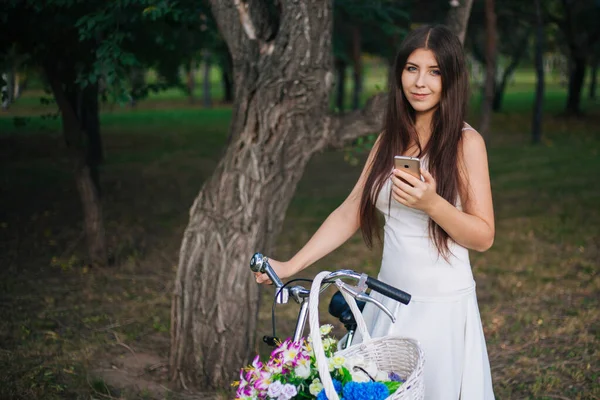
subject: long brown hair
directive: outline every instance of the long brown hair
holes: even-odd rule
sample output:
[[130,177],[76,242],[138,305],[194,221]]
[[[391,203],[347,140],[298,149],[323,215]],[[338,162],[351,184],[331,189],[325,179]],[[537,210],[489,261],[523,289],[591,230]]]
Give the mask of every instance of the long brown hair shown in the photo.
[[[371,247],[373,243],[373,231],[380,238],[380,227],[375,205],[376,200],[392,169],[394,156],[403,154],[414,143],[418,148],[418,157],[429,156],[429,170],[437,184],[437,193],[452,204],[456,203],[459,190],[459,178],[458,155],[467,107],[469,91],[467,70],[462,46],[458,38],[445,26],[421,26],[409,33],[402,43],[395,60],[393,70],[390,75],[389,92],[383,130],[379,138],[374,159],[363,190],[360,206],[360,226],[366,244]],[[420,142],[415,127],[415,112],[403,93],[401,76],[408,58],[416,49],[427,49],[433,51],[441,73],[442,83],[442,90],[440,102],[432,118],[432,134],[424,149]],[[440,254],[447,258],[449,251],[448,234],[430,218],[429,223],[429,232]]]

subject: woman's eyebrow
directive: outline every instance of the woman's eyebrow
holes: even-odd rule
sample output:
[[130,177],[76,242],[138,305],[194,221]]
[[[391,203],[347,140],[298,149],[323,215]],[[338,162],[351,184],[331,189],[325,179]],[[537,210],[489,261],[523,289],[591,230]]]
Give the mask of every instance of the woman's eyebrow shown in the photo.
[[[413,62],[409,61],[407,61],[406,65],[411,65],[417,67],[419,67],[419,65]],[[427,67],[430,69],[437,69],[440,67],[436,64],[435,65],[431,65]]]

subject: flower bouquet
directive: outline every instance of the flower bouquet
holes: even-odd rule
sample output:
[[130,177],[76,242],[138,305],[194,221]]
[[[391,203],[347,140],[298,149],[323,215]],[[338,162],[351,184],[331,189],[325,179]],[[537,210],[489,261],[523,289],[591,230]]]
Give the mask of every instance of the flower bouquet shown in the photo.
[[[310,338],[295,342],[288,339],[278,345],[267,362],[261,362],[258,355],[251,364],[240,371],[240,380],[233,383],[237,388],[236,399],[243,400],[264,399],[269,400],[314,399],[322,400],[327,399],[319,375],[315,356]],[[332,325],[320,326],[320,332],[327,363],[336,391],[342,400],[384,400],[396,391],[404,382],[399,375],[391,371],[381,371],[374,362],[357,355],[346,357],[337,353],[338,341],[331,335]]]

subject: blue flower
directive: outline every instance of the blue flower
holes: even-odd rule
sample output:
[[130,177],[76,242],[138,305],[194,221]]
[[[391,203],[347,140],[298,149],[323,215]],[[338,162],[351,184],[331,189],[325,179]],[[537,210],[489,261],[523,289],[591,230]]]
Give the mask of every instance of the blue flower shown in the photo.
[[[338,394],[339,395],[342,391],[342,383],[339,381],[335,379],[333,379],[333,383],[335,390]],[[325,391],[324,389],[318,394],[317,399],[318,400],[328,400],[328,399],[325,393]]]
[[389,395],[388,389],[382,382],[348,382],[343,389],[343,400],[385,400]]

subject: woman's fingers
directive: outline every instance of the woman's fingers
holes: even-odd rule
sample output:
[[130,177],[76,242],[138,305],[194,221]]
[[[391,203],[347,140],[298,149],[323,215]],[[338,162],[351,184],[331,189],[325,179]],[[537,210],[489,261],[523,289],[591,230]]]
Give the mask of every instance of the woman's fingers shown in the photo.
[[405,191],[400,187],[396,186],[392,186],[392,190],[394,195],[405,200],[408,200],[411,196],[410,194]]
[[408,200],[398,195],[394,192],[392,195],[395,201],[399,202],[399,203],[404,205],[410,207]]
[[262,273],[255,272],[254,275],[255,275],[255,279],[258,284],[272,284],[272,282],[268,277],[266,274]]
[[395,187],[399,188],[405,192],[409,194],[414,194],[415,192],[415,188],[409,184],[408,184],[398,177],[394,175],[392,175],[392,183],[393,181]]
[[413,187],[421,187],[423,183],[421,180],[415,177],[411,174],[407,172],[400,169],[395,169],[394,171],[394,175],[403,179],[409,184]]
[[433,177],[430,173],[430,172],[422,168],[420,170],[421,174],[425,180],[426,183],[435,183],[435,181]]

